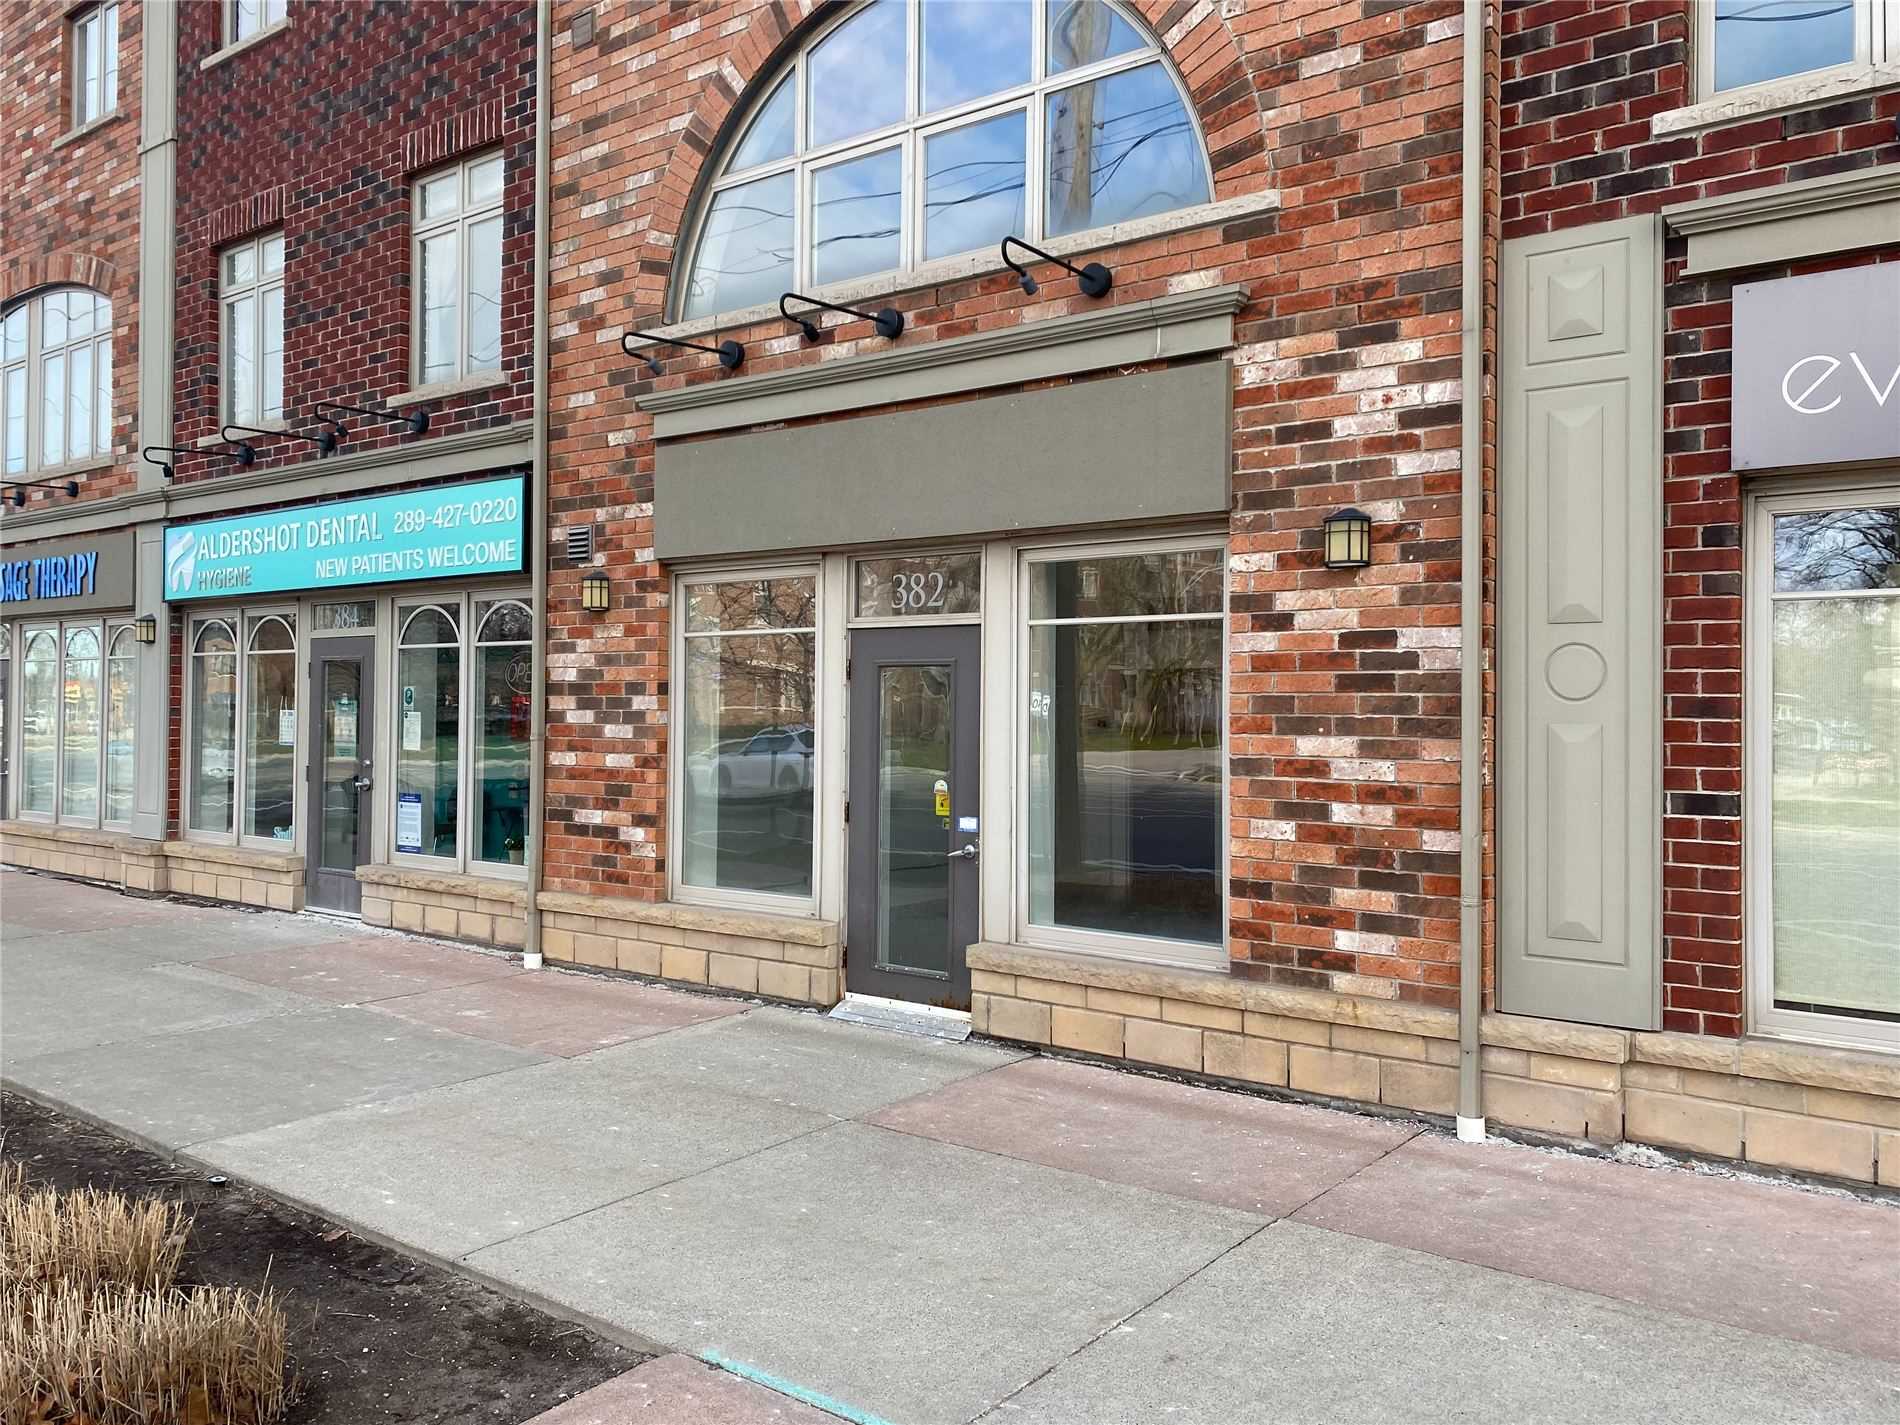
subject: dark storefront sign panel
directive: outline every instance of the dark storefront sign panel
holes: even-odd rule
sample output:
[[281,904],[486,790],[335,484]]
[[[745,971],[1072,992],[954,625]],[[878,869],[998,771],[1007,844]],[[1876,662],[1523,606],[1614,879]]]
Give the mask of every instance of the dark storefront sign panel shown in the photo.
[[1883,460],[1900,456],[1900,262],[1735,285],[1733,292],[1733,439],[1735,468],[1742,471]]
[[0,615],[67,614],[130,608],[134,597],[134,541],[130,531],[8,547],[0,552]]

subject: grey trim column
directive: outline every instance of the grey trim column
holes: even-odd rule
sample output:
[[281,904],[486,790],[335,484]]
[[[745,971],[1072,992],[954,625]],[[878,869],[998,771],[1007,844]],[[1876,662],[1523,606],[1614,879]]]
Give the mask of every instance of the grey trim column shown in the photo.
[[[175,243],[176,97],[178,48],[177,11],[172,3],[153,3],[143,7],[140,171],[138,447],[173,442],[173,385],[175,358]],[[155,644],[139,646],[135,724],[135,793],[131,829],[134,836],[162,840],[166,833],[166,794],[168,778],[170,644],[168,611],[162,600],[162,525],[148,521],[137,525],[137,613],[157,616],[160,634]],[[139,491],[163,491],[163,473],[135,455]]]

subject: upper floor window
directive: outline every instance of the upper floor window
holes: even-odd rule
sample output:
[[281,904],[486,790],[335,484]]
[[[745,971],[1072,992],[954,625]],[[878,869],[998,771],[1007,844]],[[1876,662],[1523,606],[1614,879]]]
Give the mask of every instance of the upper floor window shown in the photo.
[[112,321],[110,300],[88,289],[72,288],[54,290],[16,306],[0,321],[0,416],[6,476],[17,476],[109,454],[112,449]]
[[235,44],[285,21],[287,14],[287,0],[227,0],[225,7],[225,43]]
[[491,152],[424,177],[415,182],[413,263],[415,352],[413,377],[421,384],[444,382],[501,368],[501,286],[503,157]]
[[1109,0],[870,0],[817,34],[763,93],[721,161],[702,207],[678,316],[692,318],[776,301],[783,292],[884,273],[994,246],[1011,233],[1032,240],[1065,235],[1207,202],[1212,191],[1209,161],[1182,88],[1150,35]]
[[225,250],[220,260],[223,360],[222,396],[224,420],[244,424],[283,419],[284,281],[284,237],[278,232],[243,242]]
[[1878,64],[1900,54],[1900,6],[1889,0],[1719,0],[1704,13],[1700,62],[1702,92],[1706,95],[1844,66]]
[[114,112],[117,106],[119,27],[119,7],[115,0],[79,11],[71,21],[70,42],[73,124],[77,128],[96,121]]

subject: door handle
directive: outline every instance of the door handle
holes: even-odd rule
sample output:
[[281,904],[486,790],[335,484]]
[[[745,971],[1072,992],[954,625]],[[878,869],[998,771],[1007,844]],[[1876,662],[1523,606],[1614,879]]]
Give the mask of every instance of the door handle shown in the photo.
[[946,859],[961,859],[969,861],[977,860],[979,853],[979,847],[977,842],[969,842],[959,849],[946,854]]
[[373,784],[373,778],[364,774],[358,774],[352,781],[353,788],[359,792],[369,790]]

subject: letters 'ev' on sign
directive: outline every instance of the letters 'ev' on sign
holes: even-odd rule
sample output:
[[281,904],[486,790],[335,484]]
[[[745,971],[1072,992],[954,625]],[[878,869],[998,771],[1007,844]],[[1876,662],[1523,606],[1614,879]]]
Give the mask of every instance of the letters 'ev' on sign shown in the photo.
[[1733,290],[1733,459],[1737,470],[1771,469],[1891,458],[1900,454],[1900,262],[1736,285]]
[[523,567],[525,503],[522,477],[510,477],[290,508],[166,528],[164,539],[164,595],[167,601],[521,571]]

